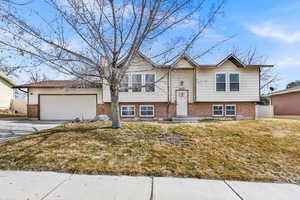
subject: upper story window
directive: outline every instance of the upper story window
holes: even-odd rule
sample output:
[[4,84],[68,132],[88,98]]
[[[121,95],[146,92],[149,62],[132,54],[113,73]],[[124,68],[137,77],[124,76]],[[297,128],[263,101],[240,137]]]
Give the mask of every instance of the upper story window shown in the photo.
[[239,91],[240,89],[240,81],[239,74],[237,73],[231,73],[229,74],[230,86],[230,91]]
[[135,92],[141,92],[142,90],[142,74],[133,74],[132,77],[132,91]]
[[[155,92],[155,75],[154,73],[151,73],[147,74],[132,74],[131,84],[132,88],[132,92]],[[123,88],[122,84],[121,85],[122,87],[120,88]],[[127,85],[125,84],[124,84],[125,86]]]
[[129,84],[129,77],[127,73],[123,78],[122,82],[120,84],[120,92],[128,92]]
[[155,74],[145,74],[145,91],[148,92],[154,92],[155,90]]
[[216,91],[226,91],[226,74],[224,73],[220,73],[216,74]]

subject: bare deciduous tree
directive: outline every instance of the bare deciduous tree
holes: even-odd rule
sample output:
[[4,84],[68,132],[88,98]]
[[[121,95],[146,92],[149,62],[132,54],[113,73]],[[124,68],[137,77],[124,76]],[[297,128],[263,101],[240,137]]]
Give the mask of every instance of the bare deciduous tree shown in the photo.
[[[245,64],[249,64],[249,65],[253,64],[262,65],[266,63],[267,59],[264,55],[261,55],[258,53],[256,48],[250,48],[246,50],[243,50],[237,47],[235,47],[230,51],[235,55]],[[262,68],[261,71],[260,89],[262,93],[266,93],[268,92],[270,87],[276,85],[276,84],[280,79],[279,74],[272,68]]]
[[[222,14],[222,9],[226,0],[207,1],[203,0],[43,0],[44,4],[48,6],[47,9],[51,10],[51,14],[45,15],[30,10],[30,14],[39,17],[31,21],[24,16],[27,9],[31,9],[29,5],[21,8],[15,5],[4,6],[0,8],[0,33],[6,38],[0,37],[0,44],[7,48],[7,51],[18,51],[19,55],[30,59],[42,62],[64,74],[70,75],[77,79],[100,82],[109,86],[111,99],[112,125],[115,129],[121,127],[119,108],[119,85],[123,78],[135,55],[140,51],[147,50],[148,56],[154,59],[163,65],[172,62],[181,55],[192,50],[199,39],[214,22],[217,15]],[[186,31],[183,27],[191,24],[193,31]],[[159,43],[160,48],[154,45]]]
[[17,71],[20,70],[20,67],[16,67],[8,66],[9,65],[5,63],[5,59],[4,58],[0,58],[0,71],[6,75],[10,77],[17,77]]
[[38,82],[48,80],[48,77],[44,74],[43,74],[38,71],[30,71],[30,82]]

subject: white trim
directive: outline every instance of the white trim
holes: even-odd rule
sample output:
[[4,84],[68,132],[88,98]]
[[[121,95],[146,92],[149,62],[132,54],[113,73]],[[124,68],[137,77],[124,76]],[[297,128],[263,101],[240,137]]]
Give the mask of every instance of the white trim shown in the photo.
[[[140,105],[139,108],[139,116],[142,117],[154,117],[155,115],[155,106],[153,105]],[[142,115],[141,112],[141,108],[144,106],[152,107],[153,109],[153,115]]]
[[[226,92],[227,90],[227,73],[225,72],[216,72],[215,75],[215,82],[214,86],[215,88],[215,92],[219,92],[217,93],[222,92]],[[217,91],[217,75],[220,74],[225,74],[225,91]]]
[[[225,104],[225,109],[224,107],[225,113],[224,112],[225,116],[236,116],[237,115],[236,110],[236,104]],[[227,112],[227,106],[234,106],[234,110],[235,114],[233,115],[228,115]]]
[[[212,107],[212,116],[224,116],[224,104],[213,104]],[[220,115],[215,115],[214,112],[214,107],[217,106],[222,106],[222,114]]]
[[[136,111],[135,105],[121,105],[121,110],[120,111],[121,117],[135,117]],[[134,109],[134,115],[123,115],[122,112],[123,107],[133,107]]]

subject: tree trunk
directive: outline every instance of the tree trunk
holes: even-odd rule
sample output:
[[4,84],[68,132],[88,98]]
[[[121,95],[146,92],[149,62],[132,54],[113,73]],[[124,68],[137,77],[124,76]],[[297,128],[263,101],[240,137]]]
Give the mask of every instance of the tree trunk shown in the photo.
[[112,122],[112,127],[115,128],[120,128],[122,127],[121,122],[119,108],[119,100],[118,87],[111,86],[110,88],[111,100],[111,110],[112,116],[111,114]]

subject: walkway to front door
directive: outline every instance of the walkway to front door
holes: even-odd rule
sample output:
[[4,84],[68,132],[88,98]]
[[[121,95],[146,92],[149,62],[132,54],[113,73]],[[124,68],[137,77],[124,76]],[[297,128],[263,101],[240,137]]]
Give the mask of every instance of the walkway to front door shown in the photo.
[[188,114],[188,90],[176,90],[176,115],[179,116],[187,116]]

